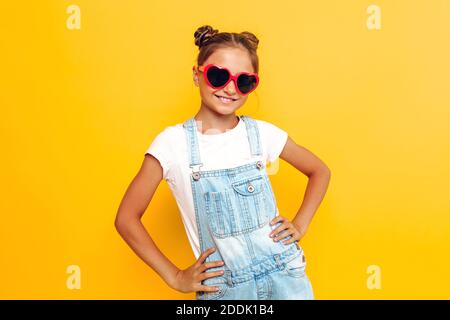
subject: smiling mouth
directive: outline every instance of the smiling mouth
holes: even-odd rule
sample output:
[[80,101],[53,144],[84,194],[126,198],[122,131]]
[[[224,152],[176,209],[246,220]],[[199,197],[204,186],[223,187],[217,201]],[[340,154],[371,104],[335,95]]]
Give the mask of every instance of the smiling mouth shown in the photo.
[[230,98],[221,96],[214,94],[216,97],[220,99],[221,98],[222,98],[228,101],[231,100],[232,101],[236,101],[237,99]]

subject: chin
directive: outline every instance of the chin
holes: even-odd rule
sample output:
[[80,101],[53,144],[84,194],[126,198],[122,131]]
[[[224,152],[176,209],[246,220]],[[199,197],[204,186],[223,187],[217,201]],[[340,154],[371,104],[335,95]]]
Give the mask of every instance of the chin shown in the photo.
[[229,115],[234,113],[238,110],[240,106],[235,107],[227,106],[219,105],[221,106],[214,106],[213,109],[216,112],[223,115]]
[[221,102],[214,101],[210,101],[206,106],[212,111],[218,114],[224,115],[228,115],[233,114],[237,110],[243,105],[241,103],[237,103],[234,105],[226,105],[219,103]]

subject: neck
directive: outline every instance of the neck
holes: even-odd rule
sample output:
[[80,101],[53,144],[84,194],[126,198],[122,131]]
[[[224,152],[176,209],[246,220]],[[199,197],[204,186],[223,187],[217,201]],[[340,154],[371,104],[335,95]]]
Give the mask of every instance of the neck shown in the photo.
[[197,126],[199,130],[203,135],[209,131],[214,131],[215,134],[222,133],[235,127],[236,127],[239,122],[239,117],[234,113],[224,115],[216,112],[208,108],[202,107],[200,109],[194,117],[197,122]]

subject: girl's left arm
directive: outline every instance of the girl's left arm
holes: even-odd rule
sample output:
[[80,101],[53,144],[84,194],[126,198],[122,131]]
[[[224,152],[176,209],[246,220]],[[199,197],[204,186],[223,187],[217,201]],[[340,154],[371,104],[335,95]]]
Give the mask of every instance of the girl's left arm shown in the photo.
[[[290,222],[285,218],[281,216],[277,216],[271,221],[274,225],[277,221],[284,220],[284,223],[273,230],[271,236],[278,233],[283,230],[287,229],[282,236],[274,237],[275,241],[282,239],[291,233],[292,238],[284,242],[286,244],[300,240],[305,234],[311,221],[323,198],[326,192],[329,182],[331,176],[331,172],[324,162],[311,152],[305,148],[297,144],[289,137],[279,157],[286,161],[303,173],[309,178],[302,203],[294,219]],[[292,226],[296,227],[293,230],[289,230]]]

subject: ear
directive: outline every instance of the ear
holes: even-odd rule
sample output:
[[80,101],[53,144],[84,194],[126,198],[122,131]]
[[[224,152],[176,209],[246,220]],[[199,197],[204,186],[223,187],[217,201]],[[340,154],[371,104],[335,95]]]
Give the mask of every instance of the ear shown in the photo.
[[193,76],[194,84],[197,86],[199,86],[198,81],[198,75],[196,71],[195,72],[195,67],[193,67]]

